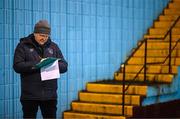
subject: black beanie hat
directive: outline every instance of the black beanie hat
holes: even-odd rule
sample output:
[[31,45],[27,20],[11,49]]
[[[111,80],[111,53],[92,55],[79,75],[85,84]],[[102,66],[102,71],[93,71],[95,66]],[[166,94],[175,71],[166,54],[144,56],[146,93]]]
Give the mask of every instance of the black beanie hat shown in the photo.
[[34,27],[34,33],[38,33],[47,34],[49,35],[51,31],[50,25],[49,25],[47,20],[41,20],[37,22]]

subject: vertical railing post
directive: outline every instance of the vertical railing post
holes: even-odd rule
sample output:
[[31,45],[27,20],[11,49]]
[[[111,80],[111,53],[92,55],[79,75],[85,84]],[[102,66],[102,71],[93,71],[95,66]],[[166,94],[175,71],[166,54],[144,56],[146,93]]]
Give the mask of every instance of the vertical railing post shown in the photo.
[[145,43],[144,52],[144,81],[146,81],[146,74],[147,70],[146,72],[147,62],[147,39],[145,39]]
[[125,101],[125,83],[126,71],[126,67],[124,63],[123,68],[123,87],[122,92],[123,90],[122,99],[122,115],[124,115],[124,107],[125,103],[124,105]]
[[171,49],[172,45],[172,31],[171,29],[169,36],[170,37],[169,42],[169,73],[171,73],[171,54],[172,52],[171,51],[172,47]]
[[126,68],[124,63],[123,65],[123,81],[122,94],[122,115],[124,115],[124,111],[125,103],[125,72]]

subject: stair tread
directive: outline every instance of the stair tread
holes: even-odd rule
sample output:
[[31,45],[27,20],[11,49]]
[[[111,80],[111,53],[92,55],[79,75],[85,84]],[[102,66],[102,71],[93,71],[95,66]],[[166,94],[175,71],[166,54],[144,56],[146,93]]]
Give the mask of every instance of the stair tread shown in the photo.
[[158,20],[161,21],[175,21],[173,20],[177,19],[178,15],[177,16],[165,15],[160,15]]
[[[151,85],[156,86],[157,85],[158,86],[159,85],[166,84],[168,83],[164,83],[160,82],[162,83],[158,82],[152,82],[148,81],[144,82],[138,81],[132,81],[134,82],[130,81],[125,81],[125,85],[126,85],[130,83],[131,83],[131,86],[148,86],[146,85],[151,86]],[[96,84],[94,83],[99,84],[105,84],[109,85],[107,84],[117,85],[121,85],[124,83],[122,81],[118,80],[104,80],[100,81],[94,82],[89,82],[91,85],[91,83],[94,84],[92,83]]]
[[[162,42],[169,43],[169,41],[168,40],[160,39],[149,39],[147,40],[149,44],[149,41],[151,43]],[[172,44],[174,42],[175,43],[177,41],[172,41]]]
[[[97,105],[102,106],[100,105],[111,106],[122,106],[122,104],[111,103],[101,102],[91,102],[83,101],[75,100],[73,101],[72,102],[72,103],[76,103],[77,105],[77,103],[91,105]],[[124,105],[127,107],[135,107],[138,105],[126,104]]]
[[[71,102],[73,103],[71,104],[79,104],[90,105],[103,106],[101,105],[106,106],[118,106],[119,107],[120,106],[121,108],[122,104],[106,103],[98,102],[89,102],[83,101],[75,100]],[[126,104],[123,106],[128,107],[133,107],[131,108],[136,107],[136,105]]]
[[[123,107],[122,105],[116,104],[111,104],[95,103],[91,103],[77,102],[73,102],[71,103],[72,107],[72,110],[79,111],[87,112],[100,113],[105,114],[103,113],[113,114],[117,115],[122,114],[122,111],[121,111]],[[125,110],[125,115],[130,116],[134,115],[133,114],[133,108],[137,106],[128,105],[124,105],[124,107],[126,111]]]
[[[163,65],[155,64],[149,64],[146,66],[155,66],[164,67],[168,67],[168,64]],[[140,67],[144,65],[142,64],[128,64],[125,66],[139,66]],[[171,65],[173,67],[177,67],[177,65],[173,65],[175,64]]]
[[[153,56],[147,58],[153,58],[157,59],[158,58],[165,59],[165,57],[151,57]],[[134,56],[131,58],[140,58],[145,56]],[[180,58],[180,56],[178,57],[179,56],[174,57],[176,56],[172,57],[173,58]],[[178,48],[178,50],[179,50],[179,49]]]
[[[169,73],[146,73],[146,75],[173,75],[175,74]],[[133,74],[132,75],[137,74],[137,72],[128,72],[125,74],[131,74],[129,75]],[[139,75],[144,75],[144,73],[139,73]],[[120,72],[118,73],[122,73],[124,72]]]
[[117,115],[109,114],[96,113],[88,112],[82,112],[70,110],[66,111],[63,112],[65,113],[70,113],[83,114],[81,115],[85,114],[95,116],[96,115],[101,116],[105,117],[103,116],[114,117],[125,117],[123,118],[125,119],[125,118],[126,117],[119,114],[120,115],[115,114]]
[[[123,94],[121,93],[115,93],[101,92],[90,92],[86,90],[84,90],[79,93],[82,93],[92,94],[103,95],[117,95],[121,96]],[[137,96],[144,97],[142,95],[136,94],[126,94],[124,95],[131,96]]]
[[164,35],[154,35],[146,34],[148,35],[144,35],[144,38],[164,38]]

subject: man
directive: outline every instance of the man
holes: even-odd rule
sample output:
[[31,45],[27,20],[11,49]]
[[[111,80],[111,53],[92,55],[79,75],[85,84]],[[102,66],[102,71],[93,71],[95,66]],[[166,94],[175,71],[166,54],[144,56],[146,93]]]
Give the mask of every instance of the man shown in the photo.
[[56,44],[52,41],[51,40],[49,35],[50,35],[51,30],[50,26],[46,20],[40,20],[40,21],[36,23],[34,29],[34,33],[33,33],[26,37],[20,39],[20,43],[17,45],[14,56],[14,62],[13,66],[14,70],[18,73],[20,73],[21,81],[21,96],[20,101],[22,105],[23,114],[23,118],[36,118],[38,107],[40,107],[43,118],[56,118],[57,102],[57,79],[42,81],[41,82],[41,78],[40,69],[35,68],[35,65],[40,62],[43,58],[52,57],[62,59],[58,61],[60,73],[63,73],[67,71],[67,62],[65,61],[63,56],[60,50]]

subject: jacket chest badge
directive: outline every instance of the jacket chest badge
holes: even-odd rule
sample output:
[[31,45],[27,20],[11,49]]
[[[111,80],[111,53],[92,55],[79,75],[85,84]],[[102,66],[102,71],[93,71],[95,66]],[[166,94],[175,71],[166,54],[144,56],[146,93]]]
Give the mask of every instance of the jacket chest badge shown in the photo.
[[49,48],[48,47],[48,52],[51,54],[53,54],[53,49]]
[[33,52],[34,50],[34,48],[30,48],[30,50],[28,51]]

